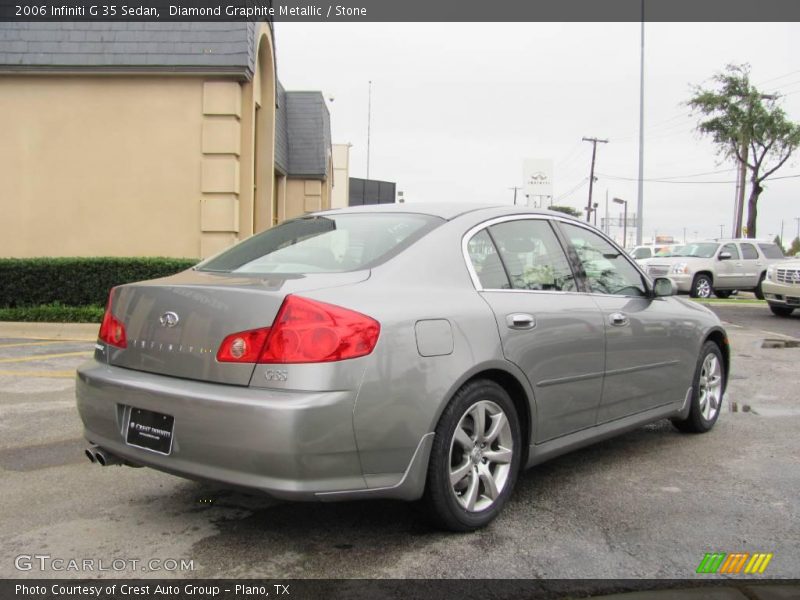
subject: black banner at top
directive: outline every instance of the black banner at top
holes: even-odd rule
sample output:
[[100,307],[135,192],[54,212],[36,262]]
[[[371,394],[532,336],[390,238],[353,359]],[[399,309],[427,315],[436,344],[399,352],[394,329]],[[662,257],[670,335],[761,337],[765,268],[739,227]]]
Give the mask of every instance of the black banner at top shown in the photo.
[[444,0],[108,0],[0,0],[0,21],[248,21],[367,22],[636,22],[753,22],[800,21],[800,2],[790,0]]

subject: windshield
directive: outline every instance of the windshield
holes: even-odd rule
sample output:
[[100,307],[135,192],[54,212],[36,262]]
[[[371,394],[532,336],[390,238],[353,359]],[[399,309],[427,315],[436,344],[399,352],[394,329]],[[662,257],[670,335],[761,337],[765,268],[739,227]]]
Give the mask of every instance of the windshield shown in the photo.
[[716,243],[698,243],[696,244],[690,244],[680,247],[681,248],[672,255],[674,256],[707,258],[713,257],[720,245]]
[[680,255],[680,253],[684,247],[682,246],[676,246],[674,247],[667,247],[663,248],[657,252],[656,257],[667,257]]
[[209,259],[197,266],[197,270],[206,271],[240,273],[324,273],[349,271],[368,268],[393,256],[443,222],[440,218],[426,215],[398,213],[359,213],[324,216],[309,216],[289,221],[258,234]]

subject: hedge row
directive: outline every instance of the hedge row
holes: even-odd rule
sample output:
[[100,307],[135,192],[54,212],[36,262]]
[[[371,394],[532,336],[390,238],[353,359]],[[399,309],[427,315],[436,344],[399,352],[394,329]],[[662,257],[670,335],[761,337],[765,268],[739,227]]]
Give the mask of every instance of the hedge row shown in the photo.
[[94,306],[105,306],[110,288],[121,284],[167,276],[189,268],[197,263],[197,259],[153,258],[125,258],[101,257],[97,258],[58,258],[0,259],[0,308],[26,307],[57,304],[75,307]]
[[0,308],[0,321],[33,322],[101,323],[104,312],[104,306],[66,306],[55,303],[46,305],[24,307]]

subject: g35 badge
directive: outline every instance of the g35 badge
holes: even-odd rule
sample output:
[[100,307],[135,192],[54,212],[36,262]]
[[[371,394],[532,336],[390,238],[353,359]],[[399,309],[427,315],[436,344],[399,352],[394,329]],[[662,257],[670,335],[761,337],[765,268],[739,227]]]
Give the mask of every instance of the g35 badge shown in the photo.
[[287,381],[288,375],[288,371],[284,370],[266,370],[264,375],[267,381],[278,381],[282,382]]

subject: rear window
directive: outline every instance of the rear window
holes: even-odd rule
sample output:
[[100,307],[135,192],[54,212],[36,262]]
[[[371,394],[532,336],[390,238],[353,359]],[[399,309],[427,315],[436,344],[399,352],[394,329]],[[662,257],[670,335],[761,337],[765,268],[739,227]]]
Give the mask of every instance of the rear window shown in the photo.
[[781,249],[775,244],[768,244],[759,244],[759,247],[762,251],[765,257],[771,259],[780,259],[785,257]]
[[440,218],[427,215],[398,213],[374,214],[358,214],[312,216],[291,220],[258,234],[207,260],[196,267],[201,271],[244,273],[323,273],[352,271],[371,267],[395,255],[444,221]]

